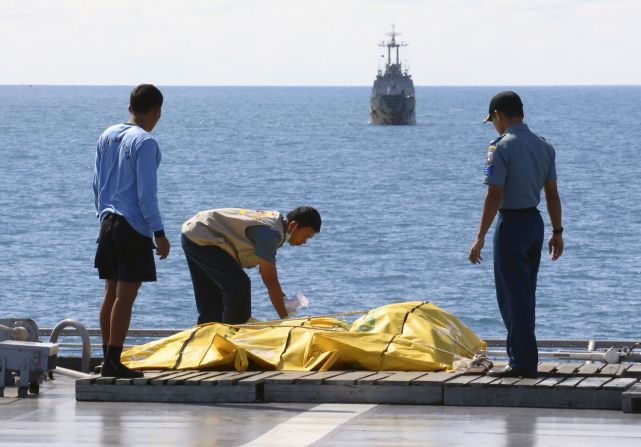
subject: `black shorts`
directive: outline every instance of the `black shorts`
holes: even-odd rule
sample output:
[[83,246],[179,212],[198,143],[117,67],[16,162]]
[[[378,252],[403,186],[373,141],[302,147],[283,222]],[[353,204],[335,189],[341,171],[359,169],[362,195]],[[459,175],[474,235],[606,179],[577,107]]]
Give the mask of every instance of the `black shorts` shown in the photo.
[[154,247],[152,239],[139,233],[130,226],[124,217],[111,213],[103,218],[100,229],[94,267],[98,269],[100,279],[134,282],[140,281],[145,282],[156,281],[156,271],[153,251]]

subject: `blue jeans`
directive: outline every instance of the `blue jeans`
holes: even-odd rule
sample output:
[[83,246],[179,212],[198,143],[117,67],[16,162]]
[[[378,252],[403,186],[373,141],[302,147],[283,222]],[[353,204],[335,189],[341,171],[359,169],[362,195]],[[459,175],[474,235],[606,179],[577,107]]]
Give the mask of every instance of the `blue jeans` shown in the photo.
[[182,234],[181,241],[190,271],[198,313],[197,323],[220,322],[230,324],[243,324],[251,317],[251,282],[248,276],[236,260],[224,250],[215,246],[201,246],[192,242]]
[[540,262],[544,231],[542,218],[537,209],[529,212],[500,214],[494,236],[494,271],[498,304],[507,332],[507,351],[511,367],[529,373],[537,372],[538,354],[535,333],[535,311],[537,278]]

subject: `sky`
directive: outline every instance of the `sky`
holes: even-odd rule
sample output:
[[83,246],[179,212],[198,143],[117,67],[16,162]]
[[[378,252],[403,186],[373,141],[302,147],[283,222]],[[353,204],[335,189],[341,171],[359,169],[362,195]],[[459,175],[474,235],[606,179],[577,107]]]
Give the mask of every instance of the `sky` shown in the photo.
[[641,0],[189,0],[0,0],[0,84],[130,85],[146,82],[161,85],[371,85],[380,61],[381,49],[377,46],[394,23],[402,41],[409,43],[405,58],[416,85],[641,85]]

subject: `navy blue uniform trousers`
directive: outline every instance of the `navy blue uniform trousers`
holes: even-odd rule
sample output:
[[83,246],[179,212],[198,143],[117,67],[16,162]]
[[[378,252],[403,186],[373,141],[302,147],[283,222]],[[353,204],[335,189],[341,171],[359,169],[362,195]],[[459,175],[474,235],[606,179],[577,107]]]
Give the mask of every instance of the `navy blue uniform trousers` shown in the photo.
[[537,278],[540,262],[544,231],[542,218],[537,209],[522,212],[500,212],[494,236],[494,270],[497,299],[502,318],[507,329],[507,351],[511,367],[530,373],[537,372],[538,354],[535,333],[535,314]]
[[194,243],[181,234],[181,241],[191,275],[198,314],[197,324],[213,322],[220,322],[230,324],[241,324],[247,322],[251,315],[251,280],[236,260],[224,250],[215,246],[201,246]]

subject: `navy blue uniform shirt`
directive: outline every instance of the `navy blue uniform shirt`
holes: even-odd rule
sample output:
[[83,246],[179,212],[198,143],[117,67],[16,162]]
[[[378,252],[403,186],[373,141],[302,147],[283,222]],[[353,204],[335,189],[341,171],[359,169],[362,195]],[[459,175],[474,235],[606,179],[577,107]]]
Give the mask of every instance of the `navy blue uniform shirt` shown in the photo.
[[554,148],[542,138],[531,132],[526,124],[521,123],[512,126],[506,130],[504,134],[490,143],[487,154],[484,183],[488,185],[495,185],[503,187],[503,193],[500,206],[501,209],[519,209],[537,207],[540,202],[540,193],[545,183],[557,180]]

